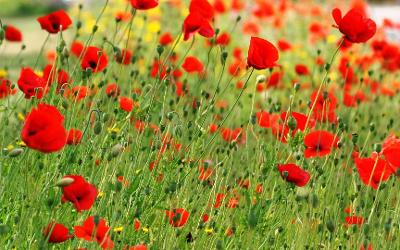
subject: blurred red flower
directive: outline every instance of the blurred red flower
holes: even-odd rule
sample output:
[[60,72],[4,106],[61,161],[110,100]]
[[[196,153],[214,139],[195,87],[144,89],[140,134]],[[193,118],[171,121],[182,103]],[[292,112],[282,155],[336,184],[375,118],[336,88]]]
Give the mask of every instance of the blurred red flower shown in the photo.
[[187,222],[190,215],[189,212],[182,208],[177,208],[175,209],[168,210],[166,211],[166,215],[169,219],[169,222],[171,226],[176,227],[183,227]]
[[6,25],[5,28],[5,39],[10,42],[21,42],[23,38],[21,31],[15,27],[11,25]]

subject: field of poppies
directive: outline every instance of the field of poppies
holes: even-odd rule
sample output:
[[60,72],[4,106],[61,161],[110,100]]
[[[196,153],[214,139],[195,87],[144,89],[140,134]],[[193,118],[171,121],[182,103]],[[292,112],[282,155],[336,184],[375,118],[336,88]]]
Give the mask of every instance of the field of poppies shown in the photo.
[[[400,23],[387,19],[378,24],[370,17],[368,4],[361,0],[342,1],[240,0],[101,0],[30,17],[29,25],[18,26],[12,19],[0,19],[0,249],[121,249],[125,250],[172,249],[400,249],[400,122],[398,118],[400,109],[400,44],[387,34],[400,31]],[[43,34],[41,41],[26,39],[28,33]]]

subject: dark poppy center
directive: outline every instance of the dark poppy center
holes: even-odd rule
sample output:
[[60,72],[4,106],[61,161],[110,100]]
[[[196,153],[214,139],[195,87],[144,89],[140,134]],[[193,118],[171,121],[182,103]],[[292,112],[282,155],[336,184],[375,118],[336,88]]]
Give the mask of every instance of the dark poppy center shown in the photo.
[[92,69],[96,69],[97,65],[97,62],[93,61],[89,61],[88,63],[89,65]]

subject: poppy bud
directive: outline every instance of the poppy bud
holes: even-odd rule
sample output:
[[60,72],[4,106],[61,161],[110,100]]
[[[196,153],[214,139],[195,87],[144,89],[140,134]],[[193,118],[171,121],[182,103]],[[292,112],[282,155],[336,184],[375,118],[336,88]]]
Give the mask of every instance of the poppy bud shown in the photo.
[[382,149],[382,145],[380,143],[376,143],[376,145],[375,143],[373,147],[375,152],[380,153]]
[[93,219],[95,226],[96,224],[96,227],[99,225],[101,217],[100,219],[100,216],[96,215],[92,217],[94,218]]
[[97,24],[96,26],[95,24],[92,29],[92,32],[93,34],[97,32],[98,28]]
[[370,123],[369,128],[371,133],[372,132],[375,130],[375,124],[374,123]]
[[358,138],[358,134],[357,133],[353,133],[352,136],[352,141],[354,145],[357,144]]
[[94,126],[94,132],[96,135],[100,134],[102,130],[102,126],[101,122],[96,122]]
[[313,207],[316,208],[318,206],[319,202],[318,196],[315,194],[313,194],[310,198],[310,202]]
[[16,149],[12,149],[9,153],[9,155],[8,153],[9,157],[16,157],[20,155],[22,152],[23,154],[23,149],[19,148],[14,148]]
[[225,63],[228,56],[228,52],[224,51],[221,55],[221,61],[223,65]]
[[328,220],[326,224],[327,229],[332,233],[335,231],[335,226],[332,220]]
[[69,185],[73,183],[74,181],[74,179],[69,177],[65,177],[63,178],[56,183],[56,186],[60,187],[64,187]]
[[76,26],[77,30],[79,30],[82,26],[82,22],[81,21],[77,21]]
[[164,51],[164,47],[162,45],[158,45],[157,48],[157,52],[159,55],[160,57]]
[[4,28],[1,28],[0,31],[0,45],[1,43],[4,39],[5,37],[5,33]]

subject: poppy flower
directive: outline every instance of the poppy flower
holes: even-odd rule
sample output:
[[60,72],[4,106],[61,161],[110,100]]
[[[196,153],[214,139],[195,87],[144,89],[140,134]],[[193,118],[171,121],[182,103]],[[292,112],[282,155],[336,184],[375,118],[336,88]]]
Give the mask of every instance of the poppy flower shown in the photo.
[[207,20],[211,20],[214,16],[214,9],[212,5],[206,0],[191,0],[189,8],[189,12],[192,13],[197,13]]
[[398,157],[400,154],[400,140],[396,136],[392,134],[387,137],[384,141],[382,145],[382,154],[385,158],[385,159],[389,164],[395,173],[397,173],[400,168],[400,158]]
[[74,54],[76,57],[80,57],[80,56],[84,49],[84,45],[80,42],[79,41],[76,41],[72,42],[70,50],[73,56]]
[[23,38],[22,35],[21,31],[15,27],[11,25],[6,25],[5,28],[5,39],[10,42],[21,42]]
[[73,182],[66,186],[63,186],[62,189],[63,194],[61,199],[63,203],[68,201],[72,203],[78,212],[80,212],[83,210],[89,210],[93,205],[96,199],[97,195],[97,189],[91,184],[87,182],[82,176],[78,175],[67,175],[62,178],[64,179],[69,178],[73,179]]
[[331,153],[332,148],[337,148],[337,145],[339,140],[335,135],[323,130],[322,130],[311,132],[305,136],[304,141],[306,148],[304,152],[304,156],[307,158],[322,157]]
[[91,46],[89,46],[84,53],[83,60],[82,58],[81,65],[82,69],[86,70],[87,69],[91,69],[93,73],[94,72],[98,72],[102,71],[106,68],[108,63],[108,59],[105,53],[99,48]]
[[221,131],[222,138],[228,143],[236,142],[239,144],[245,143],[246,137],[245,133],[242,128],[231,129],[227,128],[222,128]]
[[219,35],[218,36],[215,41],[215,42],[217,45],[226,46],[229,44],[231,39],[229,34],[226,32],[224,32]]
[[120,97],[119,99],[119,103],[120,109],[121,109],[127,112],[131,112],[134,106],[134,102],[133,99],[132,99],[128,97]]
[[373,156],[368,158],[359,158],[357,153],[355,159],[354,157],[354,162],[356,166],[361,180],[365,185],[370,186],[375,189],[377,189],[382,181],[387,181],[390,177],[393,172],[393,170],[385,160],[377,156]]
[[44,228],[43,233],[44,237],[46,238],[49,243],[60,243],[64,242],[73,237],[70,233],[67,227],[66,227],[62,224],[54,222],[51,222]]
[[29,99],[34,96],[39,99],[40,99],[47,93],[48,89],[46,80],[42,77],[38,76],[31,68],[22,68],[20,74],[18,81],[18,86],[21,91],[25,94],[25,99]]
[[132,246],[128,248],[124,249],[125,250],[146,250],[148,249],[146,245],[140,244],[141,245]]
[[111,97],[115,97],[119,96],[120,92],[120,90],[119,86],[115,83],[111,83],[107,85],[105,91],[107,96]]
[[295,66],[295,70],[297,74],[301,76],[305,75],[309,75],[310,72],[309,71],[308,67],[306,65],[302,64],[298,64]]
[[277,65],[276,62],[279,58],[279,54],[277,48],[273,44],[266,40],[256,37],[251,37],[250,45],[249,47],[247,61],[248,66],[260,70],[271,68]]
[[21,137],[24,142],[27,146],[31,148],[39,151],[45,153],[55,152],[61,150],[65,146],[67,137],[67,133],[63,125],[64,117],[59,111],[56,107],[49,105],[41,103],[37,108],[32,109],[30,113],[26,117],[24,125],[21,132]]
[[311,99],[310,108],[314,107],[313,111],[313,116],[316,120],[324,122],[328,121],[331,122],[335,122],[336,120],[336,116],[335,111],[337,103],[337,100],[334,94],[330,92],[324,92],[316,90],[311,94]]
[[185,41],[189,40],[197,31],[201,36],[208,38],[210,38],[214,36],[214,30],[210,24],[209,21],[199,14],[200,13],[194,12],[196,13],[191,13],[185,18],[183,26],[184,37],[184,41]]
[[128,65],[130,64],[132,59],[132,55],[133,55],[131,51],[126,49],[122,49],[121,53],[120,54],[116,56],[116,59],[117,63],[121,64]]
[[364,222],[365,221],[363,217],[352,215],[354,216],[346,216],[345,219],[346,226],[356,225],[361,226]]
[[5,79],[0,79],[0,99],[4,98],[10,95],[12,95],[16,93],[16,89],[14,89],[12,88],[12,84],[9,80]]
[[73,87],[65,92],[65,96],[68,97],[72,98],[75,101],[80,101],[86,98],[89,94],[89,88],[86,86],[73,86]]
[[297,186],[302,187],[306,185],[309,182],[310,178],[310,174],[295,164],[279,164],[278,166],[278,170],[280,174],[285,181],[293,183]]
[[353,43],[363,43],[367,41],[375,35],[376,31],[376,23],[371,19],[366,17],[365,14],[356,9],[351,9],[346,15],[342,17],[342,13],[340,9],[336,8],[332,11],[332,15],[336,23],[335,27],[339,29],[339,30],[344,36],[347,40]]
[[289,50],[293,47],[292,46],[288,41],[282,39],[278,41],[278,48],[282,51],[284,52]]
[[158,6],[159,2],[158,0],[130,0],[132,7],[138,10],[146,10],[154,8]]
[[52,34],[56,34],[57,33],[61,30],[62,31],[66,30],[72,23],[71,19],[70,18],[67,13],[63,10],[59,10],[51,13],[45,16],[44,16],[37,18],[38,23],[39,22],[42,29],[47,31]]
[[169,222],[171,226],[176,227],[183,227],[187,222],[190,215],[190,213],[184,209],[182,208],[178,208],[169,210],[166,211],[166,215],[169,219]]
[[164,46],[166,46],[173,42],[173,38],[171,34],[172,33],[167,32],[163,34],[162,34],[159,39],[159,43]]
[[58,85],[58,89],[62,87],[62,85],[63,85],[70,82],[69,76],[68,72],[65,71],[61,69],[58,70],[51,65],[49,64],[48,66],[47,64],[43,71],[43,77],[46,81],[47,84],[50,85],[56,80]]
[[67,144],[70,145],[76,145],[80,143],[83,135],[82,131],[78,129],[73,129],[73,128],[69,130],[67,140]]
[[74,226],[74,233],[76,237],[90,242],[96,242],[104,249],[112,249],[115,245],[108,234],[110,229],[106,224],[105,220],[101,218],[95,220],[94,216],[89,216],[84,222],[82,226]]
[[186,57],[184,62],[182,66],[183,69],[188,73],[199,73],[203,72],[204,68],[203,64],[197,58],[192,56],[187,56],[189,57]]

